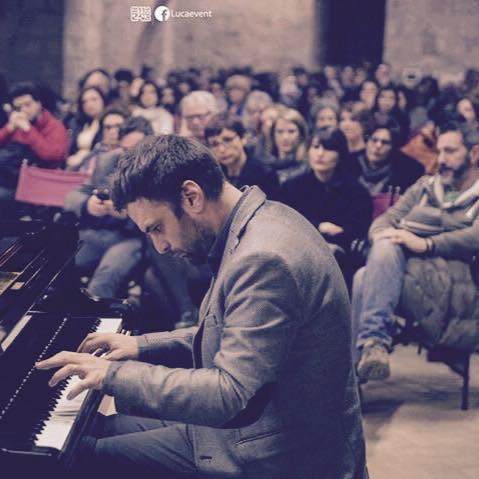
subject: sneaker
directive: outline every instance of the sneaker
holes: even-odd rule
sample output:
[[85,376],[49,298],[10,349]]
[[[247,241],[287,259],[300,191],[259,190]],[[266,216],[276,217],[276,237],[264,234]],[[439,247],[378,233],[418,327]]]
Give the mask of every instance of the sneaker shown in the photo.
[[360,359],[357,368],[358,377],[361,382],[366,382],[369,380],[378,380],[378,381],[387,379],[390,375],[389,354],[387,349],[381,342],[374,340],[368,340],[363,346]]

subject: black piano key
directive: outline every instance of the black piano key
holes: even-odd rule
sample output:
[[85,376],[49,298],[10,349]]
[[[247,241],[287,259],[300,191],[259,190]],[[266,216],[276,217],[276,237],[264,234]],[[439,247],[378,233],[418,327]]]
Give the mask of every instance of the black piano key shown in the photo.
[[[0,398],[0,444],[10,441],[22,449],[28,449],[32,447],[36,436],[40,433],[66,386],[66,381],[62,381],[54,388],[48,387],[48,382],[54,371],[41,371],[34,368],[34,362],[40,359],[46,358],[63,350],[75,350],[86,335],[90,332],[94,332],[99,324],[99,320],[95,318],[82,318],[81,320],[65,318],[49,318],[43,314],[40,328],[31,321],[22,333],[23,345],[27,347],[28,355],[23,347],[11,347],[0,359],[0,367],[3,371],[7,362],[15,365],[14,369],[17,374],[11,374],[8,378],[8,388],[2,388],[2,394]],[[18,373],[19,367],[24,374],[19,377]],[[11,431],[16,431],[12,436]]]

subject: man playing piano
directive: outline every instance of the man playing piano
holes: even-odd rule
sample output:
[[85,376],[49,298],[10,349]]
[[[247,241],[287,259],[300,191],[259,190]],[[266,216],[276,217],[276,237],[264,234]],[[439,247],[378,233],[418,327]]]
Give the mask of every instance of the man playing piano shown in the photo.
[[[73,396],[90,387],[114,396],[118,414],[104,419],[103,430],[96,440],[87,464],[96,471],[152,477],[321,478],[364,478],[365,457],[358,396],[350,349],[349,302],[341,273],[321,235],[303,217],[282,204],[268,201],[257,186],[240,190],[226,182],[210,151],[195,140],[171,135],[147,139],[120,160],[114,179],[113,196],[117,209],[125,208],[137,226],[151,238],[158,252],[184,256],[196,262],[207,258],[213,272],[213,281],[201,307],[199,327],[134,337],[95,333],[88,335],[77,352],[62,352],[36,365],[42,369],[59,368],[50,381],[52,385],[73,374],[82,379],[69,395]],[[104,358],[89,354],[101,349],[108,351]]]

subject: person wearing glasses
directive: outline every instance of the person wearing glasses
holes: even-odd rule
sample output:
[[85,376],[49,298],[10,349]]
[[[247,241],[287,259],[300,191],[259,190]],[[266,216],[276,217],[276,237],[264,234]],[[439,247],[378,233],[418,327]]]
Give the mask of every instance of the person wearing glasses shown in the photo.
[[192,137],[203,143],[205,140],[204,136],[205,130],[205,126],[212,117],[219,112],[217,101],[212,93],[205,91],[198,90],[190,93],[183,98],[180,104],[181,120],[179,136]]
[[278,195],[279,183],[277,175],[275,171],[264,164],[256,160],[245,148],[245,129],[241,121],[236,117],[232,117],[225,114],[221,114],[212,118],[205,128],[205,138],[208,145],[222,168],[224,174],[231,184],[238,188],[255,185],[259,186],[269,199],[276,199]]
[[400,151],[397,147],[399,128],[395,122],[391,121],[384,125],[373,124],[366,135],[366,147],[362,154],[352,157],[351,173],[358,178],[359,182],[368,189],[369,193],[374,196],[380,193],[385,193],[392,190],[402,193],[424,174],[424,167],[418,162]]
[[91,175],[95,169],[97,161],[99,161],[103,155],[118,147],[120,136],[120,130],[129,115],[124,109],[108,107],[104,112],[100,118],[100,141],[96,143],[91,153],[89,153],[78,167],[72,169],[89,173]]
[[[0,130],[0,209],[3,214],[3,204],[9,205],[13,200],[22,160],[27,159],[38,166],[51,168],[61,166],[65,160],[68,148],[68,134],[62,123],[43,107],[37,87],[30,83],[20,83],[13,87],[9,95],[9,103],[3,106],[8,115],[8,121]],[[5,211],[12,210],[5,206]]]

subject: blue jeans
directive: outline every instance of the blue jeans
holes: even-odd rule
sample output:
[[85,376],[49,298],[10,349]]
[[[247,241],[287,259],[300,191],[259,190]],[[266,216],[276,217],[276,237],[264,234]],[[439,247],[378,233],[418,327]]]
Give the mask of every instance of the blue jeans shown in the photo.
[[373,243],[365,266],[358,271],[354,277],[353,282],[351,307],[352,311],[353,355],[357,358],[358,352],[367,340],[373,338],[383,344],[386,348],[391,349],[394,329],[393,315],[399,303],[403,284],[407,257],[402,247],[393,243],[387,239],[382,239]]
[[93,274],[88,287],[89,294],[106,298],[113,298],[121,295],[121,290],[131,278],[141,260],[142,242],[140,238],[125,238],[121,232],[112,230],[90,230],[81,230],[80,239],[84,242],[75,259],[76,266],[82,274]]

